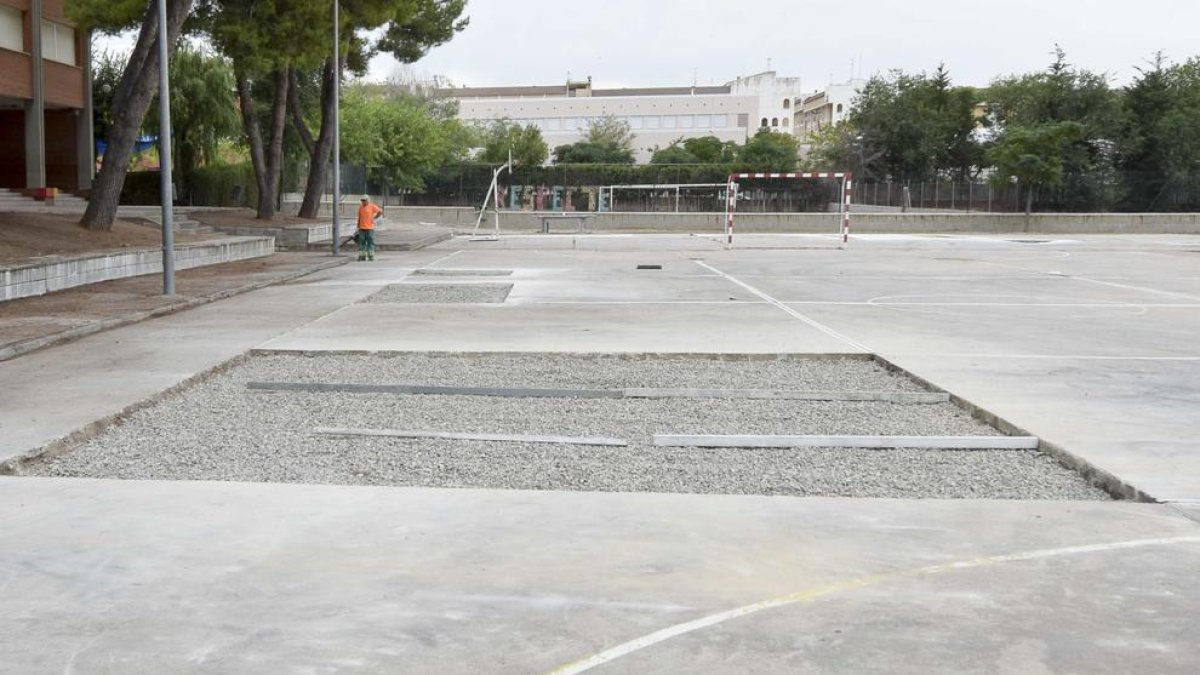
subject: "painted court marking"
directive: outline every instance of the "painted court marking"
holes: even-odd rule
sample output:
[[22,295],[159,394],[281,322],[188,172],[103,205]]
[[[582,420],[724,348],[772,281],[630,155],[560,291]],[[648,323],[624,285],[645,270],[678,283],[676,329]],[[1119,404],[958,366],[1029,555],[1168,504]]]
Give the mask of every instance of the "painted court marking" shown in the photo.
[[750,604],[669,627],[626,642],[552,671],[552,675],[572,675],[585,672],[635,652],[671,639],[725,622],[767,610],[810,601],[820,597],[895,581],[966,569],[992,566],[1007,563],[1140,548],[1154,546],[1168,546],[1200,542],[1200,535],[1138,540],[1037,550],[1021,553],[974,558],[943,564],[864,576],[806,590]]
[[712,266],[701,260],[693,260],[696,264],[714,273],[739,286],[795,318],[815,329],[862,352],[873,353],[872,349],[861,343],[793,309],[786,304],[758,289]]

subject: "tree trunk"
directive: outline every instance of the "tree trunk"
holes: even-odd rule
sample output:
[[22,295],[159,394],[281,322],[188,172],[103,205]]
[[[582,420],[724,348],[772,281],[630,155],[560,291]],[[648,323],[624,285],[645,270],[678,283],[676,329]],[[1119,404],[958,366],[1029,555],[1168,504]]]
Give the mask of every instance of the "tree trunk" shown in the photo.
[[[88,204],[80,224],[91,229],[111,230],[115,220],[120,197],[137,137],[150,104],[159,89],[159,59],[157,3],[149,6],[144,16],[138,38],[113,100],[114,119],[108,135],[108,144],[101,168],[96,177]],[[173,47],[193,0],[169,0],[167,4],[168,44]]]
[[1032,207],[1034,195],[1034,185],[1029,183],[1026,187],[1026,197],[1025,220],[1025,228],[1028,233],[1031,227],[1031,221]]
[[325,180],[333,144],[333,132],[334,102],[333,98],[334,76],[331,57],[325,63],[322,79],[321,94],[321,121],[318,136],[310,151],[310,162],[307,183],[304,198],[298,215],[303,218],[314,218],[318,217],[321,200],[325,187]]
[[269,154],[266,158],[266,183],[269,188],[265,191],[260,191],[257,218],[267,220],[273,219],[276,212],[276,204],[281,186],[282,160],[284,135],[287,121],[287,105],[289,80],[288,69],[283,67],[273,73],[274,87]]
[[243,71],[237,71],[236,76],[244,129],[247,137],[258,192],[257,219],[272,220],[275,214],[282,167],[282,149],[286,121],[288,90],[288,69],[282,68],[273,73],[274,86],[269,146],[264,144],[262,132],[255,114],[250,81]]
[[262,135],[255,115],[250,82],[243,71],[239,70],[235,73],[238,94],[244,129],[247,137],[252,166],[259,194],[259,203],[261,208],[263,194],[269,191],[266,181],[267,173]]

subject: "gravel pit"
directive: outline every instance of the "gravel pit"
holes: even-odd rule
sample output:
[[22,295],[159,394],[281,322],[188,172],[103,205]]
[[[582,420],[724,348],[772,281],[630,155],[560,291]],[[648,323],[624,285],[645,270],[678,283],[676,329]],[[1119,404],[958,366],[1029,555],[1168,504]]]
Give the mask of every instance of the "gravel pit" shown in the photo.
[[[26,474],[134,479],[258,481],[372,485],[866,497],[1097,500],[1109,497],[1051,458],[1034,451],[814,449],[656,448],[651,444],[654,433],[747,434],[1000,435],[952,404],[912,405],[878,402],[821,402],[786,400],[500,398],[468,396],[269,392],[246,389],[250,381],[409,383],[473,386],[642,387],[646,386],[874,390],[920,390],[919,384],[865,360],[586,356],[558,355],[403,355],[259,356],[135,414],[120,425],[62,455],[27,466]],[[629,441],[629,447],[600,447],[512,442],[319,436],[312,433],[319,426],[480,433],[614,437]]]

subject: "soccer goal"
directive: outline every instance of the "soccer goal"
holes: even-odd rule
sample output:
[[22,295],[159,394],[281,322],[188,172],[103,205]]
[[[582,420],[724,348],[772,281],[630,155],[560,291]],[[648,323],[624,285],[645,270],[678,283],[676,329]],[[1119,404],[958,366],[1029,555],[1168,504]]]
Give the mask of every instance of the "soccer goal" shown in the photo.
[[850,215],[853,189],[852,173],[847,172],[804,172],[800,173],[734,173],[729,176],[725,205],[727,245],[732,248],[737,212],[750,210],[761,212],[833,212],[841,216],[833,220],[839,224],[836,233],[840,248],[844,249],[848,243],[851,221]]
[[[500,188],[498,183],[500,175],[506,171],[511,175],[513,167],[512,153],[510,149],[508,160],[502,165],[494,169],[492,178],[482,204],[477,215],[477,219],[469,241],[498,241],[500,233],[500,212],[502,207],[499,195]],[[491,235],[480,234],[483,220],[491,203],[494,220],[494,226]]]

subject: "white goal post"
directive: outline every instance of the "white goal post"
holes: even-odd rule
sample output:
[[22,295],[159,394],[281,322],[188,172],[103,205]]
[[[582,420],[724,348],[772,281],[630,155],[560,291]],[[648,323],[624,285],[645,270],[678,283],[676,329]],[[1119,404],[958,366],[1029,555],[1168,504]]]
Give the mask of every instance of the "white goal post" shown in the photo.
[[726,229],[727,245],[732,247],[737,205],[737,197],[740,187],[739,182],[745,180],[781,179],[786,180],[815,179],[832,179],[841,181],[840,200],[841,222],[840,237],[843,250],[847,245],[851,223],[850,217],[853,186],[853,177],[851,172],[809,172],[767,173],[734,173],[729,176],[726,205]]

